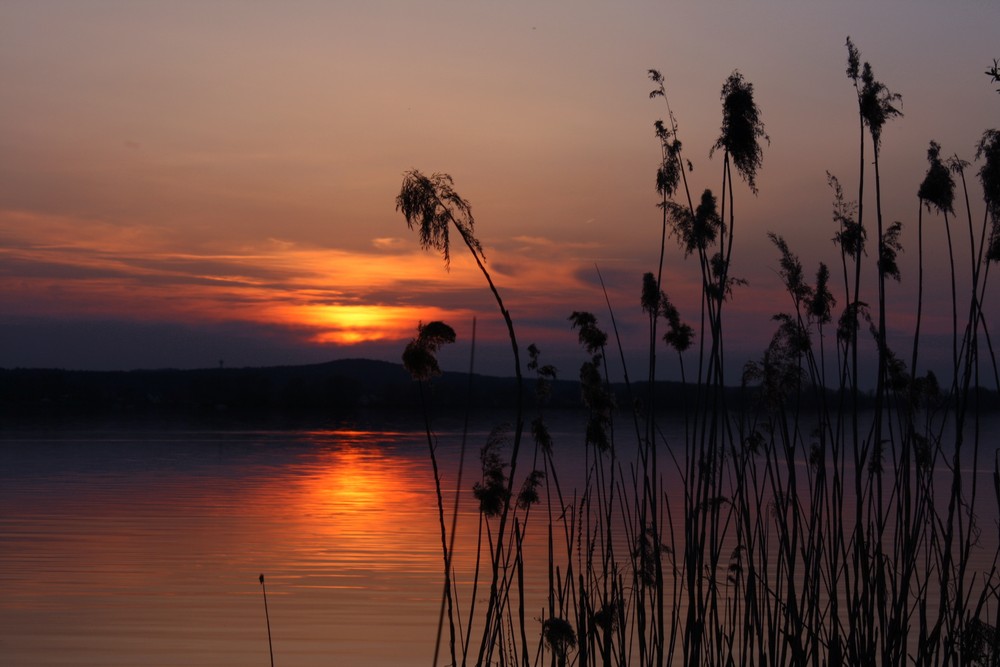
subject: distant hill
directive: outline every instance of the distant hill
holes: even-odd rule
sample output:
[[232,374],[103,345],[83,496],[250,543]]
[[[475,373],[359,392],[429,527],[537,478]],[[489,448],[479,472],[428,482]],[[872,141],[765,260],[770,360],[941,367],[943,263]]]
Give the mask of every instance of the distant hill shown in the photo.
[[[418,386],[401,364],[364,359],[344,359],[318,364],[291,366],[199,369],[193,370],[80,371],[53,369],[0,369],[0,418],[6,423],[84,422],[96,419],[143,418],[235,420],[254,421],[279,417],[334,417],[365,409],[420,409]],[[447,372],[427,383],[427,397],[436,409],[493,409],[514,407],[516,400],[516,382],[514,378],[477,375]],[[579,381],[573,380],[555,380],[545,406],[552,409],[581,408]],[[660,392],[666,406],[679,403],[684,391],[679,384],[665,383]],[[535,405],[535,379],[525,378],[526,404]],[[625,387],[617,386],[619,404],[626,405],[629,401]]]
[[[198,369],[194,370],[78,371],[51,369],[0,369],[0,424],[59,424],[121,419],[205,420],[243,423],[282,419],[324,419],[341,417],[362,410],[420,410],[419,387],[400,364],[364,359],[345,359],[318,364],[293,366]],[[468,374],[447,372],[427,384],[427,398],[436,410],[512,408],[517,400],[515,379]],[[663,381],[657,385],[657,403],[660,410],[682,410],[692,401],[692,387]],[[579,381],[561,380],[552,383],[547,409],[581,408]],[[645,383],[636,383],[631,392],[621,383],[614,386],[618,405],[624,412],[632,401],[646,397]],[[737,408],[747,397],[735,387],[726,391],[729,408]],[[534,378],[525,378],[526,405],[534,406]],[[985,405],[997,406],[996,393],[987,391]]]
[[[319,364],[292,366],[198,369],[194,370],[79,371],[52,369],[0,369],[0,418],[7,422],[71,421],[115,417],[201,417],[264,418],[278,416],[335,416],[366,408],[418,409],[420,402],[417,384],[400,364],[364,359],[343,359]],[[470,394],[470,377],[464,373],[446,373],[428,383],[429,397],[437,408],[465,408],[471,395],[474,407],[489,408],[513,406],[517,392],[514,379],[473,375]],[[579,406],[579,391],[577,382],[557,382],[551,404],[558,407]]]

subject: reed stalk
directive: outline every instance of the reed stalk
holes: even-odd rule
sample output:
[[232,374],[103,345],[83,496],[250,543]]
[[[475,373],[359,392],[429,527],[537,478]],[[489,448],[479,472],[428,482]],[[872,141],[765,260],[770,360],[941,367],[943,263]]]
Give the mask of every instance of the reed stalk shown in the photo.
[[270,663],[272,667],[274,666],[273,649],[269,619],[269,615],[267,602],[265,581],[263,572],[259,577],[259,583],[261,584],[265,610],[265,615],[268,638],[269,648]]
[[[487,281],[509,332],[518,386],[514,432],[494,431],[482,451],[483,476],[474,488],[480,511],[475,568],[462,640],[452,640],[452,664],[619,666],[710,665],[987,665],[1000,659],[996,628],[1000,607],[1000,552],[986,571],[973,569],[975,549],[985,527],[978,515],[984,484],[972,473],[983,461],[984,359],[992,360],[993,383],[1000,387],[986,316],[990,263],[1000,260],[1000,134],[987,132],[979,148],[987,163],[980,172],[986,209],[981,230],[975,227],[963,162],[955,158],[946,165],[935,142],[928,151],[929,171],[918,191],[916,323],[907,365],[890,346],[892,280],[900,280],[903,225],[888,221],[882,195],[882,141],[885,124],[898,115],[899,96],[881,83],[848,38],[847,74],[857,97],[860,135],[857,200],[849,203],[837,178],[829,175],[841,284],[833,291],[829,267],[820,262],[813,281],[783,237],[770,234],[787,302],[774,317],[775,331],[762,356],[745,367],[738,390],[726,382],[725,312],[741,281],[731,271],[736,250],[735,172],[755,196],[765,134],[750,84],[736,71],[722,85],[723,132],[711,151],[722,151],[719,196],[706,189],[695,203],[673,113],[653,125],[661,150],[655,185],[661,214],[657,266],[643,276],[639,306],[646,317],[646,369],[630,375],[614,307],[598,270],[614,338],[601,329],[594,313],[576,310],[569,318],[585,354],[579,377],[586,417],[577,455],[584,467],[580,488],[562,487],[553,442],[545,422],[544,393],[557,371],[541,364],[539,349],[530,345],[528,369],[538,376],[532,471],[517,473],[524,413],[519,350],[512,320],[484,263],[468,203],[456,195],[449,176],[408,172],[397,204],[424,244],[449,256],[447,229],[457,229]],[[942,389],[924,354],[924,213],[941,215],[948,243],[952,298],[952,379]],[[701,285],[697,329],[683,322],[664,286],[667,236],[675,237]],[[676,352],[685,393],[683,436],[663,435],[657,381],[661,340]],[[951,232],[955,174],[962,182],[969,241],[969,271],[959,272]],[[452,577],[455,523],[448,542],[430,422],[426,429],[437,488],[447,590],[460,597]],[[533,612],[529,589],[530,535],[540,530],[546,591]],[[481,554],[487,553],[490,585],[485,612],[477,606]],[[623,404],[611,385],[609,364],[618,358],[625,381]],[[665,79],[651,69],[652,97],[667,100]],[[1000,507],[1000,458],[994,454],[993,492]],[[696,345],[698,362],[689,380],[684,358]],[[876,253],[868,258],[866,224],[874,228]],[[867,196],[874,202],[874,225],[864,219]],[[958,321],[960,295],[969,300],[965,322]],[[878,361],[870,371],[862,361],[870,349]],[[828,327],[839,313],[834,343]]]

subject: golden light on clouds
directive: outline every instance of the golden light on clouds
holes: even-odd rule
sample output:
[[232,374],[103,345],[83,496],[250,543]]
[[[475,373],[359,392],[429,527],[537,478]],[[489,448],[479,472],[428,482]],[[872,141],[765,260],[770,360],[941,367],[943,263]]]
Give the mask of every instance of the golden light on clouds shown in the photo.
[[[0,121],[0,310],[7,318],[42,318],[54,341],[67,329],[63,320],[99,319],[192,325],[226,322],[261,340],[261,356],[247,361],[264,364],[277,328],[291,346],[356,344],[409,335],[419,320],[498,314],[481,277],[456,245],[450,273],[435,253],[423,253],[394,206],[402,174],[409,168],[450,173],[460,194],[472,203],[490,271],[523,338],[556,342],[569,311],[614,308],[637,328],[640,276],[657,266],[661,225],[653,177],[660,155],[652,124],[667,113],[660,100],[649,100],[648,68],[663,67],[694,193],[719,186],[720,155],[708,156],[719,132],[719,87],[735,66],[753,83],[772,142],[766,149],[759,197],[752,197],[737,180],[734,274],[749,281],[732,306],[759,311],[753,330],[770,331],[775,286],[777,257],[765,233],[781,233],[807,266],[834,262],[827,171],[852,184],[857,177],[855,93],[844,73],[844,37],[850,34],[890,88],[903,94],[906,115],[885,134],[885,215],[906,225],[904,281],[914,274],[915,189],[923,175],[929,138],[968,160],[981,131],[996,124],[997,95],[982,72],[993,60],[1000,3],[930,3],[899,31],[900,0],[884,3],[730,3],[725,13],[705,3],[650,3],[625,10],[613,3],[575,3],[572,22],[560,3],[419,3],[311,3],[289,12],[283,3],[242,3],[237,18],[226,3],[113,3],[115,11],[95,10],[107,3],[77,1],[0,2],[0,62],[6,63]],[[665,289],[689,320],[699,318],[700,271],[668,240]],[[26,357],[34,339],[9,340],[6,364],[49,363],[50,356]],[[947,310],[949,293],[924,293]],[[610,292],[607,305],[594,266],[598,265]],[[424,36],[415,53],[412,35]]]
[[[0,303],[8,313],[29,316],[99,317],[187,323],[245,322],[285,328],[310,344],[343,346],[378,341],[405,340],[412,336],[418,323],[437,319],[452,322],[470,320],[474,315],[494,311],[488,292],[474,261],[457,251],[448,270],[437,253],[420,251],[416,237],[376,237],[361,251],[307,245],[273,237],[228,248],[216,239],[178,238],[171,230],[151,225],[122,225],[98,220],[0,210],[0,272],[9,278],[0,282]],[[504,259],[487,265],[506,293],[521,291],[522,316],[546,302],[545,293],[580,287],[572,253],[586,249],[579,244],[557,245],[541,237],[517,239],[515,248],[488,249],[490,256]]]
[[458,313],[437,308],[371,305],[303,305],[290,305],[283,313],[290,322],[304,325],[317,332],[311,337],[314,342],[347,345],[380,340],[396,340],[412,336],[418,322],[455,317]]

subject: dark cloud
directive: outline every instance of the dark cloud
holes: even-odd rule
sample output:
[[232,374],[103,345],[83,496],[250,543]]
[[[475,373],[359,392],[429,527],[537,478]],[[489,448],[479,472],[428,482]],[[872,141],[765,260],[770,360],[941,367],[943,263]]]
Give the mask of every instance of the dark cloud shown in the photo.
[[39,261],[33,258],[27,259],[15,256],[7,256],[0,263],[0,277],[19,279],[49,279],[64,280],[118,278],[122,278],[123,272],[104,266],[98,267],[47,261]]
[[[221,361],[227,367],[294,365],[316,363],[345,358],[367,358],[399,363],[407,340],[386,340],[350,345],[319,344],[310,340],[311,331],[250,323],[188,324],[139,322],[114,319],[65,319],[49,318],[19,318],[5,322],[0,329],[0,368],[58,368],[70,370],[125,370],[171,368],[184,369],[217,367]],[[503,339],[490,341],[481,338],[477,343],[477,372],[492,375],[513,375],[510,345]],[[465,323],[456,323],[460,341],[442,351],[440,358],[444,369],[459,371],[468,370],[472,332]]]
[[314,363],[349,355],[334,346],[309,344],[303,333],[278,327],[237,323],[189,325],[112,320],[37,318],[24,318],[5,322],[0,329],[0,367],[30,367],[98,370],[128,370],[140,368],[197,368],[217,366],[221,360],[228,366],[253,366]]
[[579,267],[573,274],[576,279],[582,283],[601,291],[601,277],[608,290],[615,290],[634,286],[637,300],[641,285],[642,275],[647,269],[643,270],[639,265],[632,268],[618,268],[611,266],[599,266],[596,270],[593,265]]
[[519,272],[518,266],[516,263],[499,261],[500,262],[494,262],[489,265],[489,269],[491,273],[505,276],[513,278],[517,276]]

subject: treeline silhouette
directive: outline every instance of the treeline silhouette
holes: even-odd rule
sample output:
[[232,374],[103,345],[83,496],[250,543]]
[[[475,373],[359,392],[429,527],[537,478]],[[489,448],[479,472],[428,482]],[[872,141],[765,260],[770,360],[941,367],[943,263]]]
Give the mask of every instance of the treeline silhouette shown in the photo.
[[53,369],[0,369],[0,415],[7,421],[56,421],[119,416],[202,417],[242,419],[286,415],[336,415],[366,407],[405,407],[415,402],[413,382],[399,364],[363,359],[347,359],[318,364],[293,366],[115,371],[84,371]]
[[[365,409],[406,410],[419,408],[417,385],[400,364],[364,359],[346,359],[310,365],[179,370],[88,371],[53,369],[0,369],[0,416],[6,423],[80,421],[118,417],[210,418],[214,420],[254,420],[285,416],[317,417],[338,416]],[[514,379],[476,375],[473,380],[473,400],[478,408],[506,407],[514,404]],[[464,408],[468,406],[470,380],[466,373],[444,373],[432,385],[435,403],[443,408]],[[559,382],[553,393],[554,407],[579,406],[578,382]]]
[[[343,416],[362,410],[417,410],[421,406],[417,385],[401,364],[365,359],[345,359],[309,365],[178,370],[88,371],[53,369],[0,369],[0,417],[6,423],[54,423],[119,417],[210,418],[215,421],[255,421],[287,416],[318,418]],[[516,402],[516,378],[477,375],[470,378],[465,372],[446,372],[429,384],[436,408],[448,410],[511,408]],[[581,383],[575,379],[552,381],[548,409],[581,409]],[[662,410],[681,409],[687,389],[681,382],[659,381],[655,388]],[[636,398],[647,394],[645,383],[633,383],[630,392],[624,384],[613,383],[610,388],[620,412],[627,414]],[[730,387],[729,400],[732,405],[753,403],[757,393]],[[983,406],[994,410],[1000,406],[996,392],[984,390]],[[875,402],[866,400],[867,408]]]

